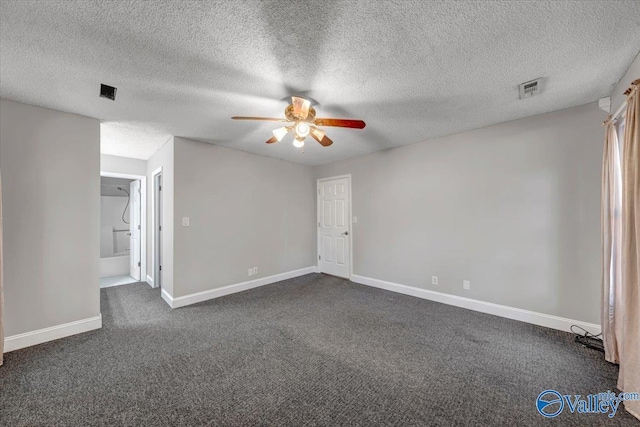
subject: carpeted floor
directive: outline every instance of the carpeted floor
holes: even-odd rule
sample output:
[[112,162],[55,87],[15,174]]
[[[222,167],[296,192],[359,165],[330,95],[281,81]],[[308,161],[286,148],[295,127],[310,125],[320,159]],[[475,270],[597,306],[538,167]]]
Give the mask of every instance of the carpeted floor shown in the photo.
[[103,329],[6,354],[5,366],[0,369],[0,424],[10,426],[63,426],[116,425],[139,426],[260,425],[437,426],[640,425],[621,408],[612,420],[601,414],[581,415],[565,411],[557,418],[545,419],[535,411],[536,395],[548,388],[585,395],[614,389],[618,368],[603,361],[602,354],[575,344],[570,334],[367,287],[320,274],[313,274],[172,311],[161,299],[159,292],[142,283],[101,289]]

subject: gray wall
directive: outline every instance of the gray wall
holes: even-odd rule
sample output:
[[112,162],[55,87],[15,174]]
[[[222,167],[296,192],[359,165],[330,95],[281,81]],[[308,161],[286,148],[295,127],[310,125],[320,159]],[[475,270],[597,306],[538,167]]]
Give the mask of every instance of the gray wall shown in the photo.
[[152,237],[153,239],[153,207],[152,203],[153,191],[153,172],[162,167],[163,174],[162,179],[162,192],[163,202],[162,211],[163,223],[162,246],[161,251],[163,256],[162,271],[162,288],[173,296],[174,292],[174,138],[170,138],[168,142],[157,151],[152,157],[147,160],[147,222],[148,226],[147,241],[147,275],[152,276],[154,271]]
[[[352,173],[353,214],[359,218],[354,226],[354,274],[588,322],[599,323],[600,271],[600,183],[604,113],[594,103],[552,113],[536,116],[321,166],[314,167],[316,178]],[[471,291],[462,290],[462,280],[471,280]],[[431,275],[439,276],[440,285],[431,285]]]
[[[176,137],[175,142],[175,274],[174,297],[207,290],[315,265],[315,182],[312,168],[284,161]],[[258,266],[259,274],[248,278],[247,268]],[[181,217],[190,217],[191,227],[182,227]]]
[[1,99],[0,104],[0,166],[3,186],[4,258],[5,336],[10,336],[100,315],[99,295],[100,161],[99,153],[100,141],[99,121],[84,117]]
[[104,172],[139,175],[145,176],[147,172],[147,161],[143,160],[123,157],[103,154],[100,154],[100,171]]

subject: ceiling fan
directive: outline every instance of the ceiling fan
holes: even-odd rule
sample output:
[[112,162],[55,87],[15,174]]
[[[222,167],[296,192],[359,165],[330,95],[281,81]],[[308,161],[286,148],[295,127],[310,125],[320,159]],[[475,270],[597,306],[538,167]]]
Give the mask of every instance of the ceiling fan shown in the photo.
[[324,147],[330,146],[333,142],[318,126],[327,126],[360,129],[362,129],[366,126],[365,122],[361,120],[326,118],[316,118],[316,112],[309,101],[303,98],[292,96],[292,104],[287,106],[284,113],[286,118],[249,117],[235,116],[231,119],[238,120],[251,120],[264,121],[283,122],[292,123],[273,130],[273,136],[265,142],[269,144],[281,141],[287,133],[292,133],[294,137],[293,145],[298,148],[303,148],[305,139],[309,135]]

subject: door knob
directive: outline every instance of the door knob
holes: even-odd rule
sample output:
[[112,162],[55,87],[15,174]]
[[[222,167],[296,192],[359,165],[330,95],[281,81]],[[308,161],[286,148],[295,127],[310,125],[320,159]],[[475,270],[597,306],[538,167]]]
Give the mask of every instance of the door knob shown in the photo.
[[343,235],[349,235],[349,233],[350,232],[346,231],[341,234]]

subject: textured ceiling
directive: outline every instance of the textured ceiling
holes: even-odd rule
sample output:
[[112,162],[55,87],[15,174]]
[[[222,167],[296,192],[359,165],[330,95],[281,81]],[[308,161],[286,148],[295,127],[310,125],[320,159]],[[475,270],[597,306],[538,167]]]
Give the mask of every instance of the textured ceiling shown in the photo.
[[[640,2],[636,1],[431,1],[231,1],[205,2],[133,0],[125,1],[0,1],[0,95],[10,99],[81,114],[163,135],[176,135],[307,164],[318,164],[594,101],[608,94],[636,55],[640,45]],[[312,98],[319,116],[357,118],[368,122],[363,131],[326,128],[335,145],[325,149],[309,140],[303,154],[292,147],[290,140],[269,146],[264,144],[275,124],[231,121],[233,115],[280,116],[292,93]],[[519,102],[517,84],[543,76],[543,94]],[[98,98],[100,82],[118,87],[116,102]],[[111,154],[141,156],[139,144],[126,142]]]
[[116,122],[102,122],[100,134],[101,140],[101,153],[146,160],[150,157],[171,138],[171,135],[160,133],[147,126]]

